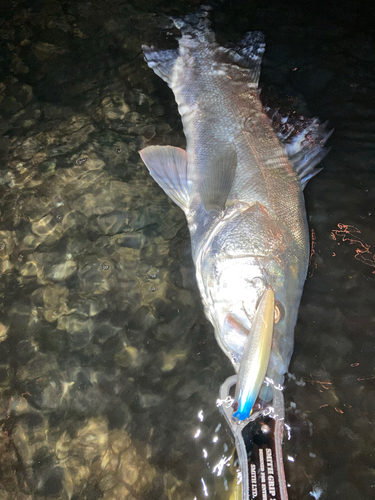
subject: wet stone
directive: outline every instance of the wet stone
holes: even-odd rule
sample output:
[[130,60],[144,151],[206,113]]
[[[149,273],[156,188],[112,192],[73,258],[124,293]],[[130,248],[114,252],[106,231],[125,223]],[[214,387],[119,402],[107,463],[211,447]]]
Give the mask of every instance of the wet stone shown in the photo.
[[5,326],[4,324],[0,322],[0,342],[3,342],[7,337],[7,332],[9,328],[9,326]]
[[94,329],[94,322],[90,319],[85,318],[75,314],[72,314],[68,316],[61,316],[58,320],[58,329],[66,330],[68,334],[68,342],[72,350],[81,349],[89,344],[92,338]]
[[96,323],[95,326],[94,334],[96,339],[101,343],[102,343],[109,339],[109,338],[119,334],[122,330],[119,328],[113,326],[108,322],[101,322],[100,324]]
[[108,302],[106,298],[101,296],[87,298],[86,300],[82,300],[81,298],[76,296],[75,294],[71,294],[68,301],[69,309],[82,316],[92,317],[96,316],[108,308]]
[[176,477],[170,472],[163,475],[163,485],[165,490],[167,494],[167,498],[170,500],[183,500],[184,498],[188,498],[193,494],[188,485],[185,484],[184,481],[180,480]]
[[39,487],[37,491],[41,496],[49,496],[53,497],[61,493],[63,489],[63,480],[64,478],[63,469],[59,467],[56,467],[46,471],[38,477],[39,481]]
[[129,111],[129,106],[125,103],[123,93],[119,91],[114,91],[103,99],[101,103],[101,112],[105,118],[109,121],[116,120],[123,120]]
[[125,343],[122,348],[122,349],[117,351],[114,356],[114,361],[116,365],[124,368],[135,369],[139,369],[147,365],[150,360],[150,357],[147,352],[143,349],[138,349],[134,346],[128,345]]
[[196,321],[196,317],[194,311],[191,307],[185,307],[179,311],[174,319],[167,324],[157,326],[155,332],[156,336],[159,340],[176,339],[180,339],[187,335],[190,330]]
[[106,411],[106,416],[108,420],[109,430],[117,429],[121,429],[129,420],[129,411],[127,407],[123,404],[118,403],[117,405],[112,408],[108,408]]
[[40,283],[43,283],[64,281],[72,276],[78,265],[69,257],[65,256],[65,258],[59,253],[53,253],[49,254],[40,252],[38,253],[30,254],[25,263],[22,260],[22,265],[19,270],[21,275],[26,277],[37,276]]
[[97,231],[101,234],[114,235],[123,232],[128,226],[128,214],[125,212],[113,212],[106,215],[99,216],[93,221],[92,225],[93,229]]
[[153,312],[149,307],[144,306],[136,311],[132,319],[128,322],[127,327],[130,330],[146,330],[151,327],[158,323],[159,321],[155,316]]
[[181,350],[173,349],[172,351],[168,352],[163,352],[162,357],[163,355],[163,363],[160,369],[164,372],[169,372],[175,368],[177,364],[181,361],[185,361],[187,358],[187,350]]
[[114,267],[112,262],[108,259],[101,261],[97,259],[91,261],[87,259],[78,270],[78,277],[81,287],[84,289],[95,291],[95,294],[105,294],[115,285],[112,274]]
[[62,285],[57,284],[55,285],[51,284],[39,290],[37,290],[32,294],[36,304],[40,304],[40,301],[43,300],[44,307],[44,311],[43,311],[45,319],[50,322],[54,322],[55,321],[62,316],[69,313],[70,311],[67,305],[68,289]]
[[148,393],[150,394],[145,393],[147,394],[142,394],[139,398],[139,404],[141,408],[148,408],[158,406],[163,403],[163,399],[161,396],[154,394]]
[[0,384],[6,381],[8,376],[8,370],[6,366],[1,366],[0,364]]

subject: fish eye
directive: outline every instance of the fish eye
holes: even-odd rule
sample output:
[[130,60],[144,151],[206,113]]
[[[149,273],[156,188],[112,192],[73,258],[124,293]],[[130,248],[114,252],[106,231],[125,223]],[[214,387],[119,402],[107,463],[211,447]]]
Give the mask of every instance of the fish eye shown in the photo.
[[265,287],[265,282],[263,278],[261,277],[256,277],[248,281],[253,287],[257,288],[261,288]]
[[285,310],[281,303],[280,302],[276,300],[275,302],[274,313],[274,318],[275,324],[279,322],[282,318],[283,320],[285,316]]

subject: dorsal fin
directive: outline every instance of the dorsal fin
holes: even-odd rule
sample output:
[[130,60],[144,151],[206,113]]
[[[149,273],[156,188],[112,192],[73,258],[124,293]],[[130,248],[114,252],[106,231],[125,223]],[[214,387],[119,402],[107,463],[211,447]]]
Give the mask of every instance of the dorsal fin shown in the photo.
[[234,49],[241,59],[241,64],[251,72],[253,83],[258,86],[262,59],[265,49],[264,35],[258,31],[246,33],[245,36]]
[[252,83],[254,88],[258,88],[262,58],[265,50],[264,35],[258,31],[249,32],[234,49],[219,47],[216,50],[216,57],[218,61],[227,64],[232,64],[246,69],[249,83]]

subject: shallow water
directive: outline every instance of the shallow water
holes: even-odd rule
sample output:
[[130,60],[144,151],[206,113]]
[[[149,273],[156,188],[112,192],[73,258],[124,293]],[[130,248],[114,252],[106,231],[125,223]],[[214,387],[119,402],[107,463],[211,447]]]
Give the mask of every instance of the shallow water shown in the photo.
[[[0,500],[63,499],[224,499],[230,496],[231,469],[226,463],[233,450],[233,440],[216,406],[219,386],[233,370],[215,342],[212,329],[204,316],[197,289],[184,216],[151,179],[136,152],[148,144],[184,145],[183,132],[171,91],[148,68],[139,51],[143,42],[168,47],[175,43],[165,15],[194,11],[199,3],[96,1],[2,1],[0,7],[0,185],[0,292],[0,416],[3,431],[0,438]],[[374,9],[361,2],[333,2],[320,5],[270,1],[248,2],[245,9],[227,2],[217,7],[212,17],[219,41],[237,41],[247,30],[260,29],[265,33],[267,46],[261,79],[265,103],[328,121],[336,129],[328,144],[332,149],[323,162],[324,169],[305,189],[310,228],[314,231],[314,248],[296,330],[296,345],[284,391],[290,435],[283,446],[290,500],[325,499],[369,499],[375,495],[374,423],[375,403],[374,341],[375,235],[375,156]]]

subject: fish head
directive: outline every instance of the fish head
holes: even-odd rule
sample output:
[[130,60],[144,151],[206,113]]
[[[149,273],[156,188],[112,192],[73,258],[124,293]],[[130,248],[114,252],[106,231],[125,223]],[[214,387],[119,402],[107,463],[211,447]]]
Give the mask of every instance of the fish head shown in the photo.
[[[261,300],[267,289],[271,288],[275,295],[274,319],[275,325],[275,337],[285,334],[286,325],[285,303],[287,299],[281,284],[285,278],[282,267],[279,262],[272,262],[272,258],[261,258],[250,256],[233,259],[221,253],[220,257],[212,260],[208,257],[203,268],[203,273],[207,276],[206,285],[206,293],[208,297],[206,301],[207,314],[214,326],[220,345],[236,367],[241,360],[245,345]],[[278,271],[276,275],[268,275],[269,268]]]
[[[281,383],[288,366],[293,348],[293,335],[303,283],[303,273],[298,268],[300,259],[290,251],[290,242],[285,234],[268,215],[260,204],[256,204],[218,222],[208,239],[197,270],[207,315],[214,325],[216,338],[220,346],[231,360],[236,370],[240,370],[246,346],[249,340],[253,342],[253,350],[260,346],[262,334],[257,340],[253,340],[257,314],[262,300],[268,289],[273,291],[272,332],[271,349],[261,362],[259,373],[263,372],[277,384]],[[260,324],[264,320],[259,316],[257,320]]]

